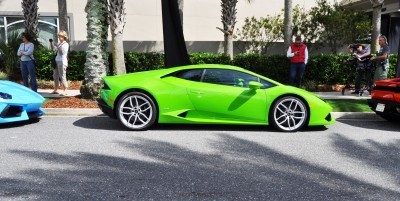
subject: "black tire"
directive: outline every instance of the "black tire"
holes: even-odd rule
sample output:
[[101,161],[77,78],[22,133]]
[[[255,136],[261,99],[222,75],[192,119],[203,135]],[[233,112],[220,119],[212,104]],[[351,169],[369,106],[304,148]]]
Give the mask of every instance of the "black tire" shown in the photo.
[[308,122],[309,114],[306,104],[298,98],[293,96],[286,96],[280,98],[276,101],[274,103],[270,109],[269,116],[269,122],[272,126],[281,131],[290,132],[294,132],[299,130],[305,126]]
[[120,122],[127,128],[131,130],[145,130],[151,127],[155,122],[157,118],[158,112],[157,108],[152,98],[145,94],[141,92],[129,92],[122,97],[118,102],[116,110],[116,115]]

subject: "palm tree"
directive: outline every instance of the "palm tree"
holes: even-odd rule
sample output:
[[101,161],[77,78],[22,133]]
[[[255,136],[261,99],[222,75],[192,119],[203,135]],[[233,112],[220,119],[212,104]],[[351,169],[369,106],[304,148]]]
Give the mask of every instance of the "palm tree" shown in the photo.
[[224,53],[228,55],[230,55],[231,59],[233,59],[233,34],[236,22],[236,16],[237,12],[236,5],[238,1],[239,0],[221,0],[221,6],[222,8],[221,13],[222,11],[221,20],[223,25],[223,29],[216,27],[224,33]]
[[86,62],[84,68],[85,78],[80,90],[82,97],[88,99],[94,99],[99,97],[99,91],[102,86],[102,77],[107,75],[108,67],[108,54],[106,50],[107,48],[108,26],[107,22],[108,17],[107,0],[88,0],[85,10],[87,14],[87,41]]
[[114,74],[118,75],[122,74],[126,74],[126,69],[124,56],[123,39],[123,32],[126,21],[125,3],[124,0],[109,0],[109,6],[108,13],[109,15],[108,20],[110,25],[112,37],[112,53],[114,68]]
[[372,52],[376,52],[379,48],[378,42],[378,38],[380,34],[381,22],[381,11],[384,1],[385,0],[370,0],[371,4],[372,2],[373,12],[373,17],[372,22],[373,26],[371,42],[371,46]]
[[292,4],[292,0],[285,0],[284,13],[284,41],[285,47],[289,47],[292,41],[292,29],[293,19]]
[[62,30],[67,31],[65,32],[69,33],[68,26],[67,5],[66,0],[58,0],[58,4],[59,20],[59,29]]
[[22,5],[24,20],[25,31],[29,33],[33,36],[34,40],[36,40],[38,33],[38,18],[39,20],[38,9],[39,9],[37,5],[38,4],[38,0],[22,0]]

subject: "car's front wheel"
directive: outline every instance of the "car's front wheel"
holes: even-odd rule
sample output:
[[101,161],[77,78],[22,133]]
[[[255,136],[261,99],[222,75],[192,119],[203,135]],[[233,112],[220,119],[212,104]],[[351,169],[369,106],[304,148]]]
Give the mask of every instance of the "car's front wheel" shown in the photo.
[[292,132],[296,131],[300,129],[307,123],[308,117],[308,111],[306,105],[303,101],[296,97],[291,96],[287,96],[279,99],[275,102],[271,108],[270,112],[269,117],[270,124],[279,130]]
[[121,123],[126,127],[132,130],[143,130],[147,129],[153,125],[156,120],[157,114],[157,109],[155,105],[153,100],[147,95],[143,93],[139,92],[131,92],[126,94],[119,100],[117,108],[117,116]]

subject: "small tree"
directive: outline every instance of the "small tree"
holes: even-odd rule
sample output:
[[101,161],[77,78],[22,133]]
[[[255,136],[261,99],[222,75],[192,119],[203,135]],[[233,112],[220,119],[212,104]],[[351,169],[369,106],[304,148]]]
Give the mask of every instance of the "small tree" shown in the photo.
[[280,14],[273,17],[268,16],[264,18],[257,19],[254,17],[245,19],[245,23],[241,29],[237,29],[235,38],[246,43],[246,48],[248,52],[261,54],[262,53],[266,53],[271,46],[277,41],[282,39],[283,35],[283,20]]
[[87,14],[87,43],[88,45],[86,53],[86,62],[84,68],[85,78],[80,90],[82,97],[88,99],[96,99],[99,95],[99,91],[102,86],[102,77],[106,76],[108,69],[108,54],[106,50],[107,48],[108,26],[107,22],[108,17],[107,0],[88,0],[85,10]]
[[112,37],[112,54],[114,67],[113,68],[114,74],[118,75],[122,74],[126,74],[126,69],[124,56],[123,39],[123,32],[126,21],[125,3],[124,0],[109,0],[109,7],[108,12],[109,16],[108,20],[110,25]]

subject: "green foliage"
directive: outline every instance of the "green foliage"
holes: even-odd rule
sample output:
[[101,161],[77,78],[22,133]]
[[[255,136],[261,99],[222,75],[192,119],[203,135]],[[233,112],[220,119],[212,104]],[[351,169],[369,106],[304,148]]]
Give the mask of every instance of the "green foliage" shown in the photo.
[[364,12],[352,10],[346,10],[341,7],[338,2],[331,4],[326,0],[317,0],[317,6],[313,7],[310,12],[311,18],[310,22],[313,24],[313,27],[317,27],[315,33],[318,37],[316,41],[327,43],[333,53],[337,53],[339,48],[346,44],[354,43],[358,39],[367,37],[372,27],[370,20]]
[[[237,54],[231,62],[228,55],[223,54],[203,53],[194,53],[189,55],[192,64],[203,64],[207,63],[224,64],[230,64],[244,68],[275,80],[282,83],[287,83],[290,69],[290,60],[284,55],[270,55],[248,54]],[[338,55],[328,54],[323,54],[319,55],[311,55],[303,78],[303,84],[310,88],[320,84],[343,84],[348,76],[349,70],[349,62],[346,60],[351,56],[348,54],[342,54]],[[148,53],[126,52],[125,59],[128,73],[152,70],[164,68],[164,55],[160,53]],[[36,71],[38,79],[43,80],[53,80],[52,76],[53,72],[50,62],[55,53],[44,48],[34,52],[37,64]],[[71,51],[69,58],[69,65],[67,69],[67,79],[73,81],[82,81],[84,78],[84,66],[86,53],[82,51]],[[388,75],[388,78],[393,78],[395,75],[397,60],[397,55],[392,54],[389,58],[390,67]]]
[[160,53],[153,52],[147,53],[129,52],[125,52],[125,56],[126,66],[127,73],[131,73],[135,72],[151,70],[159,69],[164,67],[164,55]]
[[5,73],[0,71],[0,80],[8,80],[8,75]]
[[262,16],[259,20],[254,17],[250,18],[245,18],[244,26],[240,29],[237,29],[235,37],[237,40],[247,42],[246,51],[252,53],[266,53],[273,43],[283,38],[283,19],[281,15],[271,16],[267,15],[264,19]]
[[190,62],[193,64],[216,64],[214,63],[221,64],[230,64],[231,62],[230,56],[225,54],[204,53],[203,53],[193,53],[189,55]]
[[19,47],[22,42],[20,38],[20,34],[17,32],[13,32],[9,34],[8,33],[7,41],[8,39],[8,43],[7,44],[5,40],[0,40],[0,53],[2,62],[0,67],[5,73],[10,74],[16,71],[16,68],[20,67],[19,66],[19,59],[17,55],[17,52]]

